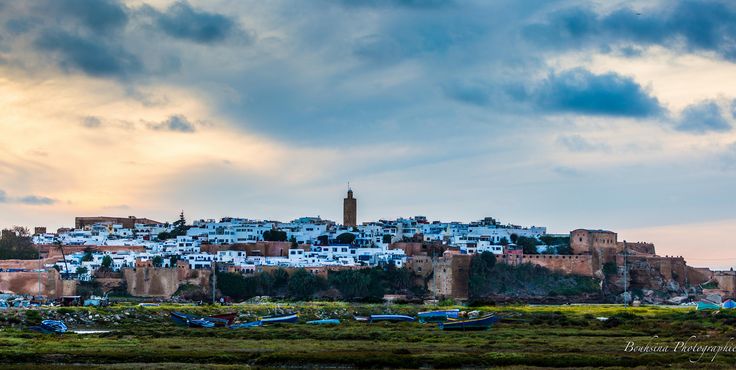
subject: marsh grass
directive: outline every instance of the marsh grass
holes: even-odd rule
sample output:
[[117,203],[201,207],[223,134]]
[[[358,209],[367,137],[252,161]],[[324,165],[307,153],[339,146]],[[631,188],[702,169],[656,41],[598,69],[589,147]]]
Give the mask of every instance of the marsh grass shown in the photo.
[[[689,367],[732,368],[736,361],[736,354],[720,353],[713,363],[690,364],[688,354],[658,353],[625,353],[624,348],[628,340],[643,344],[656,334],[662,342],[673,342],[695,335],[709,343],[723,343],[736,333],[736,313],[722,311],[716,314],[696,312],[691,308],[669,307],[641,307],[625,309],[610,305],[530,306],[508,306],[473,308],[502,315],[503,319],[492,330],[476,332],[442,332],[436,326],[413,323],[389,323],[367,324],[348,320],[352,315],[385,312],[412,314],[430,307],[409,305],[351,304],[336,302],[311,302],[307,303],[286,303],[248,304],[226,307],[175,305],[163,305],[159,307],[118,306],[103,308],[60,308],[42,315],[116,316],[121,318],[111,326],[112,332],[88,335],[43,335],[20,328],[4,326],[0,332],[0,362],[25,368],[80,365],[107,368],[187,368],[186,364],[216,368],[235,368],[241,366],[270,367],[306,367],[315,366],[393,368],[446,368],[504,366],[525,367]],[[303,321],[314,318],[337,317],[344,319],[340,326],[282,325],[234,330],[223,328],[200,330],[175,326],[167,318],[172,309],[201,315],[237,311],[243,319],[267,314],[299,311]]]

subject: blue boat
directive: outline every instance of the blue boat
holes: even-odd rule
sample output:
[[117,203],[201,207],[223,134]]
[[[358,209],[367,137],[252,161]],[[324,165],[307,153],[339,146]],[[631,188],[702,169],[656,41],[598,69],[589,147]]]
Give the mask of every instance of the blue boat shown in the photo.
[[480,318],[474,319],[462,320],[454,321],[442,322],[438,324],[441,330],[485,330],[489,328],[496,322],[499,320],[499,317],[492,314]]
[[183,313],[179,312],[171,312],[170,314],[171,318],[176,324],[184,326],[199,328],[211,328],[215,326],[215,323],[211,322],[206,319]]
[[260,320],[256,321],[243,323],[234,324],[229,326],[230,329],[236,329],[247,328],[258,327],[262,326],[262,324]]
[[377,315],[370,315],[369,322],[378,322],[382,321],[393,322],[411,322],[415,321],[415,318],[410,316],[405,315],[387,314],[381,314]]
[[703,310],[718,310],[722,307],[719,304],[711,301],[706,300],[702,300],[697,302],[696,310],[700,311]]
[[260,322],[265,325],[267,324],[290,323],[296,323],[298,320],[298,314],[292,313],[293,314],[266,316],[261,318]]
[[44,333],[51,333],[62,334],[67,332],[68,330],[67,326],[61,321],[57,320],[43,320],[39,326],[35,326],[30,328],[30,329]]
[[320,320],[316,320],[308,321],[307,324],[318,325],[336,325],[340,324],[340,320],[338,319],[322,319]]
[[442,322],[447,321],[450,319],[458,319],[459,315],[459,309],[452,309],[448,310],[443,310],[433,311],[419,312],[418,315],[419,321],[423,323],[430,322]]

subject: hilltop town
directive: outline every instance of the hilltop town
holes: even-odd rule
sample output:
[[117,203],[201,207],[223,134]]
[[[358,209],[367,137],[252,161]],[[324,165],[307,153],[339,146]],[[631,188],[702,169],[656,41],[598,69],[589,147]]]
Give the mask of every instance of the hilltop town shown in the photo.
[[[38,226],[32,234],[23,228],[4,230],[0,252],[0,292],[53,299],[96,294],[162,299],[242,299],[260,295],[290,295],[298,297],[364,298],[373,283],[376,287],[373,297],[389,299],[518,300],[551,299],[562,302],[579,300],[612,302],[637,301],[656,303],[683,304],[706,294],[733,297],[736,287],[736,275],[731,271],[717,271],[689,266],[681,256],[658,256],[653,243],[621,241],[616,232],[604,230],[576,229],[567,234],[549,234],[545,227],[504,224],[490,217],[471,223],[432,221],[423,216],[357,223],[357,201],[351,189],[343,202],[343,224],[314,217],[303,217],[287,222],[233,218],[187,222],[182,211],[178,220],[170,223],[135,217],[76,217],[74,227],[50,232]],[[387,275],[369,275],[369,271],[392,271]],[[322,281],[305,279],[304,273]],[[286,282],[290,277],[296,281],[287,287]],[[267,276],[270,282],[264,283],[259,277]],[[284,277],[279,290],[279,276]]]

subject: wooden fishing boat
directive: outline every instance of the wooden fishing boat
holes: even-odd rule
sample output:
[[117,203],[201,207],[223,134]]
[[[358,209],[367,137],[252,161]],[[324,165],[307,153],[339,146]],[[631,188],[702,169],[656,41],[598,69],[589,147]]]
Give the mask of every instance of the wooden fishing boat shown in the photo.
[[227,313],[221,314],[212,315],[202,318],[213,323],[218,327],[223,326],[228,326],[232,325],[238,313]]
[[51,333],[60,334],[67,333],[68,329],[64,322],[57,320],[43,320],[39,326],[34,326],[29,329],[37,331],[44,333]]
[[189,327],[202,328],[211,328],[215,327],[215,323],[214,323],[203,318],[193,318],[189,320]]
[[215,323],[208,321],[207,319],[198,317],[180,312],[171,312],[170,315],[172,321],[178,325],[199,328],[211,328],[215,326]]
[[383,321],[390,322],[410,322],[415,321],[415,318],[410,316],[405,315],[387,314],[381,314],[377,315],[370,315],[370,322],[379,322]]
[[318,325],[336,325],[340,324],[340,320],[338,319],[319,319],[321,320],[317,320],[307,321],[307,324]]
[[186,314],[179,312],[170,312],[170,317],[175,324],[183,326],[188,326],[189,319],[187,314]]
[[475,319],[462,320],[454,321],[442,322],[438,324],[441,330],[485,330],[489,328],[496,322],[499,320],[499,317],[493,314]]
[[234,329],[249,328],[262,326],[262,324],[260,320],[257,321],[242,323],[233,324],[229,326],[230,329]]
[[431,322],[443,322],[447,321],[451,319],[458,319],[459,315],[459,309],[451,309],[447,310],[443,310],[431,311],[419,312],[417,316],[420,322],[424,323]]
[[269,324],[288,323],[296,323],[298,320],[298,314],[292,313],[293,314],[279,315],[275,315],[263,317],[261,318],[260,322],[265,325]]
[[697,302],[696,310],[700,311],[703,310],[718,310],[722,307],[719,304],[708,300],[702,300]]

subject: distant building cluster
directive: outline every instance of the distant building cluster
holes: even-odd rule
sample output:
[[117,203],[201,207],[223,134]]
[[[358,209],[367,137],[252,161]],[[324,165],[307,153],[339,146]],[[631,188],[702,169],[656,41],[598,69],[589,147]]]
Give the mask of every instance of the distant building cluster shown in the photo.
[[350,188],[344,201],[344,225],[316,217],[304,217],[288,222],[231,218],[216,220],[197,220],[185,226],[183,213],[180,222],[164,223],[144,218],[88,217],[76,217],[74,229],[60,229],[55,233],[49,233],[42,228],[36,228],[32,241],[38,245],[61,245],[68,252],[52,266],[62,273],[77,274],[80,280],[89,279],[101,266],[113,271],[148,263],[162,267],[173,267],[181,261],[187,262],[189,269],[211,269],[215,263],[219,269],[249,273],[259,271],[266,267],[303,268],[317,268],[332,267],[357,268],[387,265],[402,267],[406,264],[408,257],[404,249],[391,246],[401,242],[415,242],[438,243],[464,254],[491,252],[500,256],[514,247],[513,241],[519,237],[538,239],[546,234],[546,227],[523,227],[515,225],[500,225],[493,217],[470,223],[431,221],[422,216],[357,223],[357,201]]

